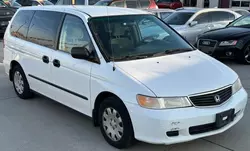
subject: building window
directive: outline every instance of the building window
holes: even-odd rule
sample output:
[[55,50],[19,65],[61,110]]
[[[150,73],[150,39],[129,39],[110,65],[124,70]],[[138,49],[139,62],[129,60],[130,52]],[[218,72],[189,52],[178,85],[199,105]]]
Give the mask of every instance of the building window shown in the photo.
[[250,1],[241,1],[241,7],[249,7]]
[[240,1],[232,1],[232,7],[240,7]]

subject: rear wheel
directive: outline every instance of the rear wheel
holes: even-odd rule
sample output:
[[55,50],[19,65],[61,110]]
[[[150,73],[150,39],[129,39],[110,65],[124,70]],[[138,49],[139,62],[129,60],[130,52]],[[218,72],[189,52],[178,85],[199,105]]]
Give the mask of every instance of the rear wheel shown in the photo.
[[131,121],[128,113],[125,106],[121,103],[119,99],[115,97],[110,97],[105,99],[102,103],[100,107],[99,114],[99,118],[100,128],[103,135],[106,141],[111,145],[119,149],[126,148],[132,145],[134,141],[134,134]]
[[28,82],[24,73],[22,69],[18,64],[17,66],[16,66],[12,69],[13,83],[14,89],[16,93],[20,98],[25,99],[31,98],[33,95],[30,89]]

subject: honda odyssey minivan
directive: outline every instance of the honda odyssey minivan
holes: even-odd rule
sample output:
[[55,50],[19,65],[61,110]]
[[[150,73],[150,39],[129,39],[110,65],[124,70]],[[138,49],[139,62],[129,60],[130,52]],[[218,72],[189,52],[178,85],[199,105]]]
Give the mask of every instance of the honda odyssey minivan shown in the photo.
[[225,65],[198,50],[188,43],[178,34],[154,15],[145,11],[115,7],[91,6],[57,6],[53,7],[46,6],[42,7],[28,7],[20,8],[12,19],[5,33],[4,40],[4,62],[5,70],[13,84],[16,94],[23,99],[28,99],[34,96],[33,92],[37,92],[91,117],[95,126],[99,126],[102,134],[108,143],[117,148],[126,148],[133,144],[135,139],[154,144],[170,144],[184,142],[224,132],[238,122],[243,116],[248,96],[237,74]]

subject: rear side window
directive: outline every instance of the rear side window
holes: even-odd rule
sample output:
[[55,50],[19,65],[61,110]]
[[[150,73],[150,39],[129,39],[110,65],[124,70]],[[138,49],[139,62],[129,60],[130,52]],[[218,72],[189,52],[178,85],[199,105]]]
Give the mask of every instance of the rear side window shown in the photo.
[[125,7],[125,5],[124,1],[114,1],[116,2],[112,2],[110,5],[110,6],[121,7]]
[[27,37],[27,40],[34,43],[47,47],[51,48],[55,48],[56,47],[55,44],[57,33],[61,19],[63,14],[58,12],[46,11],[36,11],[30,25]]
[[209,12],[208,15],[212,17],[212,22],[225,21],[230,21],[235,19],[235,16],[232,14],[228,12],[219,11],[217,12]]
[[34,11],[30,10],[22,10],[18,12],[15,17],[13,21],[12,22],[10,29],[10,31],[11,35],[18,38],[23,39],[25,40],[27,35],[29,25],[31,21],[33,14],[34,16]]

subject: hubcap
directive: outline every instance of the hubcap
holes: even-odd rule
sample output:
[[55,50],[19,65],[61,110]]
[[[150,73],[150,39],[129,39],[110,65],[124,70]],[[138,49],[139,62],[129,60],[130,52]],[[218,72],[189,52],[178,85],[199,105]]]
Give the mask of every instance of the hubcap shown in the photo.
[[250,63],[250,47],[249,49],[250,46],[248,46],[245,51],[244,53],[245,61],[248,63]]
[[19,71],[16,71],[14,75],[14,83],[16,91],[20,94],[22,94],[24,90],[24,84],[22,76]]
[[119,141],[123,135],[123,131],[124,131],[122,119],[120,115],[115,109],[111,108],[106,108],[104,112],[103,111],[102,121],[104,130],[107,135],[111,140],[115,141]]

